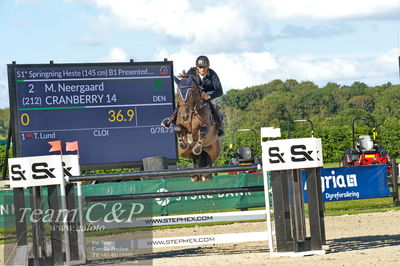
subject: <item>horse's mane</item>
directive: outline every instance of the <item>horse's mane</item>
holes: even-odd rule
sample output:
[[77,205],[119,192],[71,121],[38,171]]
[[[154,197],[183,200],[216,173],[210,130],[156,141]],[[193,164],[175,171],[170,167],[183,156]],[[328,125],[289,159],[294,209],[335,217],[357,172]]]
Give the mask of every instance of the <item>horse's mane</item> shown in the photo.
[[177,75],[179,76],[176,76],[180,79],[184,78],[188,78],[188,74],[189,76],[188,72],[185,71],[185,70],[181,70],[183,71]]
[[176,76],[180,79],[185,78],[189,78],[189,76],[192,76],[192,80],[197,84],[195,85],[199,85],[199,83],[196,73],[196,69],[193,67],[191,67],[188,71],[184,70],[183,69],[181,73],[178,74],[180,75]]

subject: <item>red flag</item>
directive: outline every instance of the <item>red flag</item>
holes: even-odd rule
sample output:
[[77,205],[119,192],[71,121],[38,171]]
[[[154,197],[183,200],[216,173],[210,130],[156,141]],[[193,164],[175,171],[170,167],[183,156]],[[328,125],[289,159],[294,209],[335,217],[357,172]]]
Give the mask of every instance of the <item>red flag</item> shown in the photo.
[[66,151],[79,151],[78,145],[78,141],[75,141],[71,142],[66,142]]
[[61,141],[59,140],[55,141],[50,141],[47,143],[51,145],[51,147],[49,151],[49,152],[60,151],[62,154]]

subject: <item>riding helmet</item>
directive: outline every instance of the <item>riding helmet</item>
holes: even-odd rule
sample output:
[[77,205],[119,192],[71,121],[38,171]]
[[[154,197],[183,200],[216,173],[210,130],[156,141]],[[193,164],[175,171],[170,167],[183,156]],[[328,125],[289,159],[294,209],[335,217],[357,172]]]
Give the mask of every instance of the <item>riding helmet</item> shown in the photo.
[[196,60],[196,66],[199,67],[209,67],[210,65],[209,59],[206,56],[202,55],[203,56],[199,56]]

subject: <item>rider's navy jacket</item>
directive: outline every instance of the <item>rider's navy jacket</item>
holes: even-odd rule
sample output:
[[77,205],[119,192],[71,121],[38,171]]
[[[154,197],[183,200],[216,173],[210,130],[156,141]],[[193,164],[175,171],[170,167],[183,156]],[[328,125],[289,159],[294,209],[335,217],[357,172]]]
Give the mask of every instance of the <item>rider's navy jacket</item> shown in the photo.
[[203,79],[202,81],[198,72],[197,72],[195,67],[191,67],[187,73],[190,74],[194,75],[198,80],[199,81],[199,85],[203,88],[203,91],[207,93],[211,98],[212,99],[214,99],[222,95],[223,93],[222,85],[221,84],[218,76],[216,72],[213,70],[209,68],[207,73]]

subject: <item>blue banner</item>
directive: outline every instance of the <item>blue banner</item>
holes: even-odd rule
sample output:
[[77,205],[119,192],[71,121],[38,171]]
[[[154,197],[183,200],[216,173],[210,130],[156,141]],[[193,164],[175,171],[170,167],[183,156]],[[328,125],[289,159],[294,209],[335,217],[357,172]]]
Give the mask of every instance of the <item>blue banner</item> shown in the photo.
[[[388,184],[387,169],[387,165],[370,165],[370,166],[330,168],[321,168],[321,178],[322,200],[325,201],[334,201],[359,199],[374,198],[391,196]],[[304,201],[307,202],[307,185],[305,181],[305,172],[303,169],[302,174],[304,189]]]

